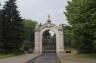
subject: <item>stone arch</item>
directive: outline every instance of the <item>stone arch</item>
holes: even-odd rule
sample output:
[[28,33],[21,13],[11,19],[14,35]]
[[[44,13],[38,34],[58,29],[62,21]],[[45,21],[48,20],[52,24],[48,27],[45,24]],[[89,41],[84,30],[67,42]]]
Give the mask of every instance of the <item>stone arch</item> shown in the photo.
[[48,21],[46,24],[42,25],[37,25],[35,31],[35,48],[34,52],[37,53],[41,53],[42,55],[42,35],[45,31],[50,30],[54,31],[56,35],[56,53],[64,53],[64,47],[63,34],[63,29],[61,24],[59,27],[54,24],[51,23],[51,21]]

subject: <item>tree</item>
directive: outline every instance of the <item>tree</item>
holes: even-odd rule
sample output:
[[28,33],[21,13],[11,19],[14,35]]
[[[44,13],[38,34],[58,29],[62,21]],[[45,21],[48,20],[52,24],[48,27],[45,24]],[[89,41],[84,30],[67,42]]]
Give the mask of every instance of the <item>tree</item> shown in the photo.
[[68,25],[63,25],[64,30],[63,28],[64,32],[64,42],[65,48],[71,48],[72,44],[73,37],[72,34],[73,36],[72,31],[72,27]]
[[44,32],[43,35],[45,38],[52,36],[50,35],[50,31],[48,30]]
[[0,9],[0,52],[2,52],[3,43],[2,42],[2,17],[1,19],[2,15],[2,9]]
[[19,49],[21,46],[23,41],[22,34],[22,28],[21,30],[22,26],[21,24],[22,20],[20,16],[18,9],[17,11],[16,0],[8,0],[10,1],[6,1],[6,3],[3,8],[2,13],[2,28],[3,26],[2,31],[2,41],[4,46],[3,46],[5,50],[5,52],[9,52],[8,51],[10,52],[10,50],[12,51],[15,50],[13,51],[19,50]]
[[1,19],[2,15],[2,10],[0,8],[0,41],[1,43],[1,38],[2,36],[1,37],[2,33],[2,17]]
[[[2,30],[2,22],[1,24],[2,20],[2,9],[0,9],[0,41],[1,43],[1,39],[2,35],[1,37],[2,32],[1,34]],[[1,7],[1,2],[0,5]]]
[[96,1],[96,0],[73,0],[68,2],[68,6],[66,8],[67,11],[65,13],[66,16],[68,21],[72,27],[72,28],[74,35],[74,40],[75,38],[74,43],[75,45],[77,50],[80,52],[85,52],[89,53],[90,52],[94,52],[96,49],[95,45],[96,47],[96,18],[95,20],[96,16],[96,3],[95,5]]
[[34,37],[35,31],[35,27],[37,23],[37,22],[32,20],[26,19],[25,18],[23,22],[22,22],[24,34],[24,40],[27,47],[27,48],[31,48],[29,47],[34,48],[34,43],[35,35]]

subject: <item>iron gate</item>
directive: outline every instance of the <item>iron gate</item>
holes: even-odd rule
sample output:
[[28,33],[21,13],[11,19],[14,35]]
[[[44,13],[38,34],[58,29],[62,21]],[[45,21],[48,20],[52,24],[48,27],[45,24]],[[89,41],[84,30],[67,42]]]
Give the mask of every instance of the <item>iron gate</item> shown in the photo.
[[43,48],[42,46],[43,49],[43,53],[56,53],[56,37],[48,37],[50,36],[44,37],[44,35],[42,39],[43,41],[42,40],[43,44],[42,42]]

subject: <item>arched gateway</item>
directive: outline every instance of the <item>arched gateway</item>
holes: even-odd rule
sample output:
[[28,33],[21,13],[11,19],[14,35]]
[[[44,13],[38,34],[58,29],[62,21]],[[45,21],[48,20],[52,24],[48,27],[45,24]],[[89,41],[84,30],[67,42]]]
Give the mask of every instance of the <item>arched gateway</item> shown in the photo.
[[[63,28],[62,28],[62,25],[60,25],[59,27],[52,23],[51,23],[50,16],[48,16],[48,20],[46,24],[43,25],[37,25],[35,30],[35,50],[34,51],[35,53],[41,53],[42,54],[44,50],[46,49],[46,47],[45,47],[45,49],[44,48],[43,46],[44,46],[44,36],[43,35],[46,31],[53,31],[55,33],[55,43],[53,42],[53,45],[51,44],[53,47],[52,48],[51,47],[48,49],[48,47],[47,48],[48,51],[50,49],[51,50],[52,49],[53,50],[54,49],[55,50],[56,49],[56,53],[63,53],[64,52],[64,41],[63,41]],[[47,41],[49,41],[52,42],[52,41],[48,40],[48,38],[47,38]],[[45,45],[45,46],[47,46],[47,45]],[[45,41],[45,42],[47,42]],[[46,44],[46,43],[45,43]],[[50,44],[49,44],[50,45]],[[55,45],[55,46],[54,45]]]

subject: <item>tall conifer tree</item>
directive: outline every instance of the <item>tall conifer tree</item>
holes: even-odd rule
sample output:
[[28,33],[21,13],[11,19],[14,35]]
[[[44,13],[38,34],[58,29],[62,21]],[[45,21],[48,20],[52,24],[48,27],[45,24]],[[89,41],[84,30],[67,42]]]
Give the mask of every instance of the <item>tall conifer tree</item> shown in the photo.
[[17,11],[16,0],[10,0],[5,2],[7,3],[4,5],[2,13],[3,13],[2,16],[2,28],[3,26],[2,31],[2,40],[3,38],[2,42],[4,43],[5,50],[11,49],[15,49],[13,50],[17,49],[17,51],[20,47],[22,43],[22,32],[21,27],[22,25],[21,24],[22,20],[20,16],[18,9]]
[[[0,48],[2,48],[2,9],[0,9]],[[1,7],[1,3],[0,5]]]

